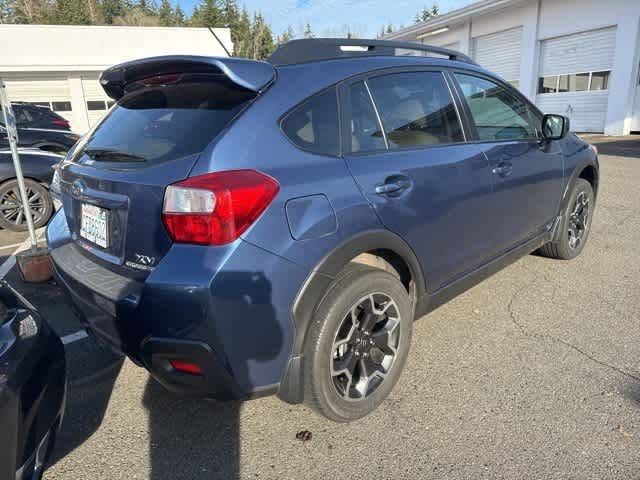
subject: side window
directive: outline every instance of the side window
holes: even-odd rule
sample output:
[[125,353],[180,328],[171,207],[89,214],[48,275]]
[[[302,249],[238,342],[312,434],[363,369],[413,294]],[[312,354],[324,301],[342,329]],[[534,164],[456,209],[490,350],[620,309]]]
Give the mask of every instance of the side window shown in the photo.
[[452,98],[441,72],[407,72],[371,78],[368,82],[382,121],[390,149],[426,145],[445,144],[463,141],[463,135]]
[[20,106],[13,106],[13,109],[16,121],[16,125],[19,127],[27,125],[33,121],[33,116],[32,118],[31,112],[29,112],[27,108]]
[[293,143],[302,149],[315,153],[335,156],[339,154],[339,123],[336,88],[330,88],[311,97],[297,107],[284,118],[281,125],[283,132]]
[[363,82],[357,82],[350,87],[350,98],[351,116],[350,121],[351,143],[351,152],[382,150],[386,149],[384,137],[369,95]]
[[465,74],[455,74],[470,110],[478,133],[479,139],[483,141],[520,139],[537,138],[538,132],[536,115],[531,110],[527,104],[508,92],[505,88],[485,79]]

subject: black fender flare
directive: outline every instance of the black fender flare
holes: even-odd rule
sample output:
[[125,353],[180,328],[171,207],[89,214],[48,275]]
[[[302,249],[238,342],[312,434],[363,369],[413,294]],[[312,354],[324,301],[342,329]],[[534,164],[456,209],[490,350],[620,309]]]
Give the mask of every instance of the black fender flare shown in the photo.
[[561,224],[563,215],[568,205],[569,200],[577,180],[581,177],[582,172],[589,167],[593,168],[595,172],[594,183],[594,198],[597,198],[599,182],[599,163],[597,157],[596,157],[582,161],[575,165],[565,185],[560,202],[555,229],[553,236],[554,241],[557,240],[559,233],[560,233],[558,228]]
[[298,293],[293,304],[291,313],[295,328],[294,346],[278,392],[280,398],[291,403],[300,403],[303,399],[303,347],[316,309],[326,294],[331,284],[349,262],[360,254],[374,250],[384,249],[392,251],[403,259],[409,269],[412,279],[410,293],[414,313],[414,317],[423,313],[426,294],[426,283],[419,261],[410,246],[398,235],[388,230],[381,229],[363,232],[345,241],[325,255],[308,276]]

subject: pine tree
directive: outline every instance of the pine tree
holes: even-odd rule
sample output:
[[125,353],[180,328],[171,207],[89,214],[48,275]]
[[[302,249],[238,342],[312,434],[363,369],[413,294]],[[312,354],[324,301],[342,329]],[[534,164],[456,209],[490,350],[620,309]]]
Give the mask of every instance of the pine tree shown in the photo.
[[275,47],[271,30],[269,26],[264,19],[263,15],[259,12],[254,14],[251,31],[252,45],[249,57],[255,59],[266,59],[273,51]]
[[177,4],[174,11],[174,24],[177,26],[184,26],[185,24],[185,15],[179,4]]
[[169,0],[161,0],[161,2],[158,10],[158,14],[160,25],[165,26],[175,26],[175,20],[174,11]]
[[123,0],[103,0],[99,3],[102,18],[104,23],[108,25],[112,24],[115,17],[122,16],[125,12],[127,6]]
[[56,0],[52,14],[52,20],[58,24],[68,24],[91,25],[91,15],[86,0]]
[[250,57],[251,43],[251,23],[248,11],[244,6],[239,17],[235,32],[234,49],[234,55],[242,57]]
[[279,36],[277,42],[278,44],[282,44],[287,42],[293,39],[295,36],[293,28],[289,25],[286,30]]
[[389,23],[386,28],[386,30],[385,34],[389,34],[393,32],[393,27],[391,23]]
[[431,16],[434,17],[439,15],[439,7],[437,3],[433,3],[431,10]]
[[307,22],[303,35],[304,38],[314,38],[314,35],[312,31],[310,23]]
[[197,27],[219,27],[224,25],[224,21],[219,4],[219,0],[201,0],[194,9],[191,20],[191,25]]
[[233,29],[235,28],[238,22],[239,18],[239,11],[236,0],[222,0],[222,4],[220,8],[224,24],[226,26]]

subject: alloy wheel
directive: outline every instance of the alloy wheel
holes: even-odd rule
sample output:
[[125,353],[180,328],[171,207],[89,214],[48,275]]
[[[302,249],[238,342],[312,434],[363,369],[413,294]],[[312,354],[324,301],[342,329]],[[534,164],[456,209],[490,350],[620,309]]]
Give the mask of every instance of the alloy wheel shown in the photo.
[[589,213],[590,207],[589,202],[589,198],[586,192],[581,191],[577,197],[572,210],[569,216],[568,227],[568,241],[569,247],[573,250],[577,249],[583,241],[588,227]]
[[[26,225],[27,221],[25,211],[18,188],[6,190],[0,199],[0,213],[5,219],[9,223],[19,226]],[[47,209],[46,202],[41,193],[28,186],[26,188],[28,201],[34,224],[37,224],[42,221]]]
[[371,395],[384,381],[395,362],[400,340],[401,319],[398,307],[391,297],[383,293],[373,293],[359,300],[350,310],[341,323],[333,343],[330,373],[333,384],[339,396],[346,400],[353,401],[361,400]]

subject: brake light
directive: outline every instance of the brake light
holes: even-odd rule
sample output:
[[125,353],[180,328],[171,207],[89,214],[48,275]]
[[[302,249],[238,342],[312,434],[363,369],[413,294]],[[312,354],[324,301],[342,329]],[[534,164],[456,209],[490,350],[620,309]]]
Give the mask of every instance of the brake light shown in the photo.
[[207,174],[191,178],[166,187],[162,218],[167,230],[174,242],[207,245],[221,245],[234,241],[249,228],[268,206],[279,190],[279,184],[272,178],[260,172],[252,170],[237,170]]
[[52,122],[54,125],[63,127],[68,129],[69,127],[70,129],[70,123],[66,120],[62,118],[57,118],[52,121]]
[[182,373],[185,373],[193,375],[202,375],[202,368],[197,364],[177,359],[170,359],[169,363],[173,369]]

